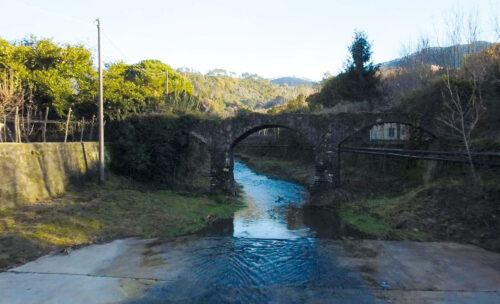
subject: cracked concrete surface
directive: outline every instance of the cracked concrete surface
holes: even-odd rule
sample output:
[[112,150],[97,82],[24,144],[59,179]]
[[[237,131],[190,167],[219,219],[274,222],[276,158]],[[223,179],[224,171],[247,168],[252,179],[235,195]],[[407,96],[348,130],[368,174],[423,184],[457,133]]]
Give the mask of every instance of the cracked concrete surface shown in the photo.
[[[136,296],[143,290],[155,282],[154,278],[141,278],[133,275],[115,275],[109,274],[115,270],[108,268],[120,257],[130,256],[133,263],[134,257],[129,252],[141,251],[149,241],[134,239],[125,239],[112,242],[107,244],[90,246],[75,250],[68,255],[59,254],[45,256],[34,261],[0,274],[0,303],[115,303]],[[141,254],[134,258],[141,259]]]
[[[45,256],[37,260],[0,274],[0,303],[111,303],[124,302],[140,298],[151,287],[175,281],[184,272],[190,269],[185,255],[193,244],[204,247],[215,245],[209,238],[199,239],[192,237],[164,243],[151,240],[131,239],[119,240],[106,244],[89,246],[72,251],[69,255],[58,254]],[[381,303],[500,303],[500,255],[474,246],[449,243],[431,243],[366,241],[341,241],[319,240],[319,246],[328,253],[334,254],[339,264],[360,275],[365,289],[361,292],[370,294]],[[332,289],[330,300],[334,302],[336,298],[351,297],[357,294],[356,288]],[[297,292],[292,287],[290,293]],[[385,287],[380,285],[384,281]]]

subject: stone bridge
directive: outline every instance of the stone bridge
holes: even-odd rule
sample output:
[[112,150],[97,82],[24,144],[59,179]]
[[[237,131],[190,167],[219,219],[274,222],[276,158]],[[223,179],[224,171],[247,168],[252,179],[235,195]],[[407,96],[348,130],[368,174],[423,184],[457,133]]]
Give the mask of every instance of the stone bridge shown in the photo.
[[270,115],[254,113],[248,115],[222,120],[202,120],[190,129],[190,134],[194,136],[206,144],[211,156],[211,190],[217,192],[226,192],[234,194],[236,189],[233,173],[233,148],[241,141],[251,134],[260,130],[270,128],[287,128],[299,134],[314,148],[316,172],[314,182],[314,187],[336,187],[340,185],[339,164],[339,154],[338,147],[345,140],[359,131],[377,124],[386,123],[398,123],[413,126],[432,134],[429,130],[433,130],[431,122],[420,119],[412,118],[409,114],[395,113],[348,113],[324,115],[304,114],[288,114]]

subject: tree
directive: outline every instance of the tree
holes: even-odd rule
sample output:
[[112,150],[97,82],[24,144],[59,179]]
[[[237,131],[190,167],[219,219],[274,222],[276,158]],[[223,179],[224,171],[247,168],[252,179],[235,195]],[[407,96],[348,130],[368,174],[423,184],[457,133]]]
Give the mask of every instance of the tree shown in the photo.
[[356,71],[360,74],[370,69],[373,69],[373,64],[369,62],[372,55],[371,46],[367,39],[366,33],[362,32],[355,32],[354,39],[352,43],[349,47],[351,58],[347,62],[348,66],[347,71]]
[[372,49],[365,32],[355,32],[354,39],[349,49],[351,57],[347,62],[347,70],[341,76],[340,96],[346,100],[359,101],[368,100],[379,97],[377,86],[379,79],[376,74],[380,66],[371,63]]
[[22,87],[21,83],[18,77],[16,77],[12,71],[7,72],[9,73],[4,73],[4,75],[0,76],[0,118],[7,116],[13,112],[18,107],[22,106],[25,100],[24,91]]
[[481,89],[474,78],[470,81],[459,79],[450,79],[450,75],[444,75],[444,88],[442,92],[444,110],[437,119],[446,126],[456,135],[460,138],[466,150],[471,171],[474,180],[479,186],[480,182],[479,176],[476,174],[471,152],[471,136],[477,125],[485,109],[483,103]]
[[129,66],[122,62],[119,62],[108,66],[104,73],[103,81],[104,91],[104,105],[106,117],[112,120],[125,118],[129,115],[135,113],[140,113],[145,106],[144,96],[136,84],[132,81],[126,79],[125,75]]
[[[478,66],[484,66],[484,64],[469,64],[469,68],[466,68],[456,71],[448,67],[445,69],[444,82],[445,89],[442,91],[444,110],[438,119],[455,134],[459,136],[466,150],[473,179],[477,186],[481,186],[481,179],[476,173],[471,153],[471,145],[472,135],[479,122],[481,117],[485,110],[482,89],[480,82],[482,81],[481,68],[477,69]],[[478,40],[478,35],[480,31],[477,11],[470,12],[466,19],[460,8],[457,8],[446,22],[447,26],[447,35],[448,43],[452,45],[454,49],[464,42],[470,47],[469,53],[476,53],[476,44]],[[463,66],[467,59],[462,62],[462,54],[458,51],[454,50],[450,56],[453,62]],[[477,68],[470,68],[473,66]]]
[[312,103],[316,103],[325,106],[334,106],[342,101],[353,102],[367,101],[371,103],[375,99],[380,97],[378,86],[380,80],[377,74],[379,67],[371,62],[372,51],[371,50],[371,45],[365,33],[360,31],[354,33],[353,41],[349,47],[350,57],[345,64],[346,68],[345,71],[327,80],[319,94],[315,94],[308,100]]
[[93,67],[91,52],[80,45],[59,45],[48,39],[38,39],[33,36],[18,43],[10,43],[0,38],[0,72],[9,70],[14,73],[21,83],[25,92],[30,92],[35,107],[42,109],[48,106],[52,117],[66,117],[67,109],[71,106],[77,116],[86,116],[90,114],[82,110],[87,108],[85,104],[93,103],[96,95],[96,72]]

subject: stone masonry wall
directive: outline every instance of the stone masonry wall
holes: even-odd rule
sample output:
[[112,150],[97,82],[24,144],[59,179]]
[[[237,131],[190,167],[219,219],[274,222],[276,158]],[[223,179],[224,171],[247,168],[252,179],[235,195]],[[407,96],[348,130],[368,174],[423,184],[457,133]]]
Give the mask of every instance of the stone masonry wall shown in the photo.
[[28,144],[4,143],[0,144],[0,207],[21,202],[34,202],[41,199],[45,199],[64,192],[70,182],[83,176],[90,170],[95,169],[98,163],[98,144],[94,142],[87,142],[83,143],[34,143]]

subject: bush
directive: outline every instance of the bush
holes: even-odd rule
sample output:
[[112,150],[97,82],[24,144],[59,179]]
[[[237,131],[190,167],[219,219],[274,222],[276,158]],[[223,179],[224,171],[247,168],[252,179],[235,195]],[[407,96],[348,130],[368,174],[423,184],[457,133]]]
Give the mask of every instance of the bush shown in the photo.
[[113,123],[110,127],[111,138],[114,142],[112,150],[111,169],[117,173],[128,176],[140,181],[167,184],[171,184],[175,182],[175,178],[179,164],[188,145],[188,134],[182,131],[193,121],[190,117],[180,117],[156,115],[152,116],[139,116]]

